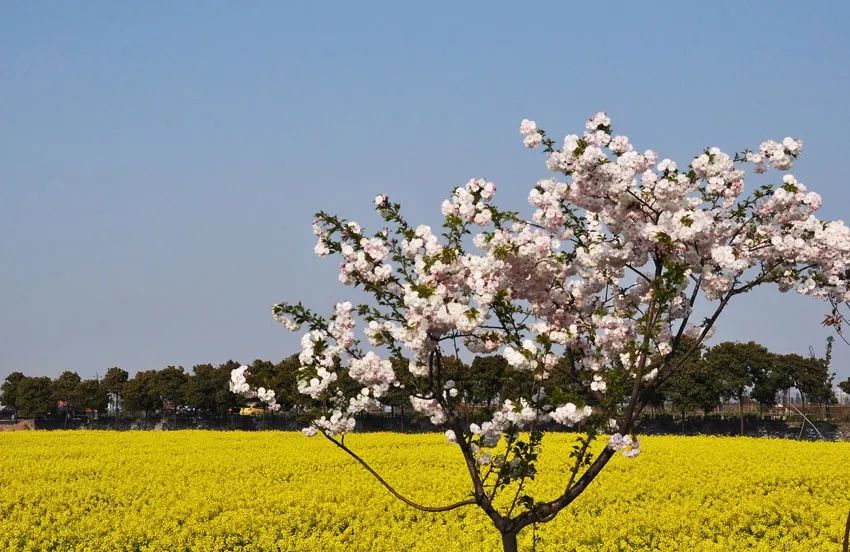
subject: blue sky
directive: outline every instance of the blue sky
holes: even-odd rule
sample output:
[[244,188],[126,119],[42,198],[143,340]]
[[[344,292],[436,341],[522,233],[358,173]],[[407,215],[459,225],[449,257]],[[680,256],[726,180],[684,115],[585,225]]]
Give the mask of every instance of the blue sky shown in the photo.
[[[370,200],[381,191],[401,201],[413,222],[438,224],[440,202],[452,187],[478,175],[495,181],[500,206],[524,207],[529,187],[546,174],[541,157],[522,148],[517,128],[522,117],[532,118],[556,136],[579,131],[587,115],[604,109],[639,148],[652,148],[684,165],[707,144],[735,152],[769,138],[800,136],[807,148],[794,173],[824,198],[823,217],[850,219],[850,192],[845,163],[850,114],[850,10],[847,3],[774,4],[768,9],[752,3],[537,3],[501,9],[492,3],[288,5],[281,3],[75,3],[5,2],[0,9],[0,380],[13,370],[52,376],[68,368],[90,377],[116,364],[132,372],[174,364],[280,358],[296,351],[297,338],[271,320],[270,304],[288,298],[324,310],[350,292],[336,282],[336,262],[312,257],[311,213],[323,209],[374,224]],[[721,321],[717,339],[756,339],[776,351],[806,353],[810,344],[820,351],[829,332],[820,326],[826,307],[814,301],[765,289],[743,299]],[[833,367],[842,378],[850,375],[850,348],[838,344]]]

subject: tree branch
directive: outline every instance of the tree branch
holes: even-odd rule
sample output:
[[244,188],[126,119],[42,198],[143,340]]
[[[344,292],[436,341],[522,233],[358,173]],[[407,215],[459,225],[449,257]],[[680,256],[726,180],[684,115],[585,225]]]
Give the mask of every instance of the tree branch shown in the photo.
[[585,454],[590,444],[591,440],[591,435],[587,434],[586,439],[584,442],[582,447],[577,456],[576,461],[571,472],[571,476],[567,484],[565,491],[569,491],[572,486],[575,479],[579,470]]
[[358,462],[384,486],[390,493],[403,502],[419,510],[429,512],[444,512],[453,510],[468,505],[472,505],[476,504],[476,500],[471,498],[444,506],[440,506],[434,507],[421,505],[407,498],[394,489],[387,481],[364,460],[341,442],[323,432],[322,435],[348,454]]
[[514,527],[518,530],[532,523],[543,521],[548,518],[552,517],[569,504],[582,493],[601,471],[613,455],[615,451],[611,448],[606,446],[590,467],[578,480],[572,487],[555,500],[537,505],[531,510],[525,512],[513,520]]
[[497,528],[501,531],[504,525],[504,519],[494,507],[487,496],[479,473],[477,464],[473,453],[469,444],[464,438],[464,430],[463,423],[458,417],[454,417],[450,420],[450,424],[455,432],[458,446],[460,447],[467,466],[467,469],[473,484],[475,498],[472,503],[477,504],[488,516],[493,521]]
[[687,315],[683,318],[679,328],[673,341],[673,348],[675,349],[678,345],[686,329],[687,324],[689,321],[703,281],[703,276],[701,273],[699,277],[695,282],[695,286],[690,297],[689,302],[690,309]]

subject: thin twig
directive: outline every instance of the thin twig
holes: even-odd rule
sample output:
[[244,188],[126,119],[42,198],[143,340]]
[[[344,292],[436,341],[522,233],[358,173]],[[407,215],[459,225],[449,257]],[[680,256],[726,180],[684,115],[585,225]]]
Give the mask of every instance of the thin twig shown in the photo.
[[585,455],[588,448],[590,444],[591,440],[590,434],[588,434],[578,455],[577,456],[576,461],[572,469],[571,476],[567,484],[565,491],[569,491],[573,484]]

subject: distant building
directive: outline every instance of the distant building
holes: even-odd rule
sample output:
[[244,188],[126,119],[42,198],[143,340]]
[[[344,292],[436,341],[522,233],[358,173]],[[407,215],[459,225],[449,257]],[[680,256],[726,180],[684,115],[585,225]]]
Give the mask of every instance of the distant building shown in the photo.
[[0,405],[0,421],[8,421],[17,422],[17,410],[12,407],[7,407],[1,404]]
[[108,395],[108,400],[107,411],[109,415],[115,415],[119,413],[123,410],[123,401],[121,397],[116,393],[109,392]]

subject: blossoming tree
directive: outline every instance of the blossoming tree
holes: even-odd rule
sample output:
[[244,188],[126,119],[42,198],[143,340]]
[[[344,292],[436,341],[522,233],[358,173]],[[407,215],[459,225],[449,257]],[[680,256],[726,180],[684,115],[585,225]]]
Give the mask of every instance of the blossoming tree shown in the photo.
[[[341,256],[339,281],[364,290],[370,299],[365,304],[339,303],[327,318],[299,304],[275,304],[274,316],[293,331],[303,328],[299,390],[313,419],[303,433],[323,436],[364,466],[393,494],[412,507],[438,513],[472,505],[482,508],[502,537],[504,551],[517,550],[517,534],[526,526],[551,520],[581,494],[618,450],[630,458],[641,452],[635,430],[644,392],[664,382],[711,333],[722,312],[733,299],[765,283],[839,303],[847,300],[850,230],[841,222],[826,222],[814,217],[822,199],[789,174],[744,194],[745,167],[760,175],[771,168],[787,172],[802,151],[800,139],[763,142],[758,149],[730,156],[717,148],[705,149],[684,168],[650,150],[639,153],[626,136],[614,134],[609,116],[601,112],[589,118],[581,135],[567,135],[560,147],[532,121],[524,120],[520,127],[525,147],[544,151],[548,168],[557,176],[537,182],[528,194],[533,213],[529,221],[494,204],[495,184],[473,178],[442,203],[442,229],[412,225],[386,194],[375,197],[375,209],[387,226],[370,234],[358,224],[320,211],[315,217],[316,254]],[[407,395],[413,408],[445,431],[446,438],[457,446],[469,475],[468,493],[448,505],[426,506],[405,497],[345,443],[345,435],[356,429],[358,414],[379,408],[391,390]],[[565,460],[563,492],[558,496],[530,496],[524,484],[535,477],[544,429],[571,428],[579,434],[572,456]],[[483,352],[503,354],[515,381],[497,409],[471,403],[467,389],[480,375],[450,358]],[[245,366],[233,372],[231,388],[274,403],[273,390],[252,390]],[[362,322],[362,339],[354,329]]]

